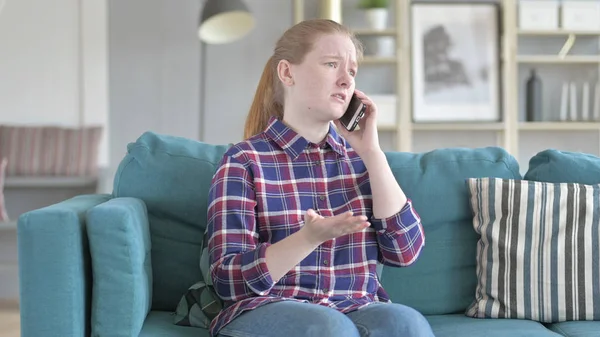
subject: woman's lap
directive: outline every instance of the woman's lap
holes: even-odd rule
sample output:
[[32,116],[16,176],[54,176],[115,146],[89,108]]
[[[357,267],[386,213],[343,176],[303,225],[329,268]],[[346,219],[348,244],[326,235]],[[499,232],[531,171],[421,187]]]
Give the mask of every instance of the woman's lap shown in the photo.
[[288,337],[329,336],[333,337],[338,336],[359,337],[358,332],[352,321],[343,314],[334,309],[319,305],[290,301],[282,301],[265,305],[244,313],[222,328],[217,337],[258,337],[281,336]]
[[425,318],[421,314],[409,307],[400,304],[374,303],[359,310],[344,314],[334,309],[319,305],[290,301],[280,301],[262,306],[239,316],[220,331],[218,337],[256,337],[283,336],[288,337],[329,336],[333,337],[338,336],[351,337],[368,336],[372,337],[381,336],[434,336]]

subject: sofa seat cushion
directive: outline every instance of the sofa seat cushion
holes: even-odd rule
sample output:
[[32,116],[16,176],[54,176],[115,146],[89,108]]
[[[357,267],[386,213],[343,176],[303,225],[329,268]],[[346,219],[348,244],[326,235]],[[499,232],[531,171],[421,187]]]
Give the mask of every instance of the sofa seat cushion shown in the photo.
[[572,321],[566,322],[556,323],[548,325],[548,328],[564,336],[571,337],[595,337],[599,336],[600,328],[600,321]]
[[474,299],[477,280],[476,273],[476,250],[478,237],[472,225],[472,213],[469,202],[469,194],[465,180],[472,177],[500,177],[518,179],[520,175],[517,161],[503,149],[491,147],[474,149],[458,148],[441,149],[419,154],[394,152],[387,153],[387,158],[394,175],[407,196],[412,199],[414,207],[421,217],[425,235],[425,246],[420,257],[413,265],[404,268],[384,267],[381,278],[382,285],[394,302],[410,306],[427,315],[462,313]]
[[473,337],[559,337],[560,335],[548,329],[541,323],[527,320],[507,319],[487,319],[471,318],[461,314],[455,314],[453,315],[432,315],[426,317],[431,326],[436,337],[462,337],[466,336]]
[[174,337],[209,337],[210,335],[207,329],[192,327],[186,327],[175,325],[173,323],[172,313],[165,311],[151,311],[146,318],[139,337],[167,337],[165,336]]

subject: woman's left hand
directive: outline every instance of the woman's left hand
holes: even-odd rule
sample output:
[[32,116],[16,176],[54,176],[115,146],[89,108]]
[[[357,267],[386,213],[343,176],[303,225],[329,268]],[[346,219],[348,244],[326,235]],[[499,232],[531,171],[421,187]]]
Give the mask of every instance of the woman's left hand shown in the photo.
[[364,158],[370,154],[381,151],[378,135],[377,124],[377,108],[374,102],[365,94],[361,91],[355,89],[356,96],[365,104],[367,108],[363,117],[357,125],[360,127],[351,132],[346,129],[340,122],[339,120],[335,120],[334,122],[342,136],[346,139],[361,158]]

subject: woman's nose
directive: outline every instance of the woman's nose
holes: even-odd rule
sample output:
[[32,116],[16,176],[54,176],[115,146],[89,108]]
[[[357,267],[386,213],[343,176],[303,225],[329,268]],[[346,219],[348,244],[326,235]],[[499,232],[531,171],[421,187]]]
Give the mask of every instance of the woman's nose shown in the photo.
[[353,77],[349,75],[351,74],[345,73],[343,73],[338,79],[338,86],[345,88],[349,87],[351,84],[353,80]]

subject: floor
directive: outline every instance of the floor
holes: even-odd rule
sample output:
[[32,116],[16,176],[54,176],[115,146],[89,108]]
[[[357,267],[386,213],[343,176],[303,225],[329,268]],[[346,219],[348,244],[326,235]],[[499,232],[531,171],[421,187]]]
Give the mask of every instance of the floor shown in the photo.
[[0,337],[20,337],[20,321],[18,303],[18,279],[16,233],[16,228],[14,224],[2,223],[0,226]]
[[20,320],[18,307],[18,303],[15,301],[0,301],[0,337],[20,337]]

